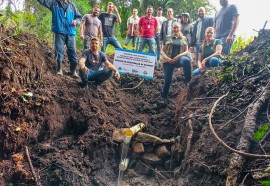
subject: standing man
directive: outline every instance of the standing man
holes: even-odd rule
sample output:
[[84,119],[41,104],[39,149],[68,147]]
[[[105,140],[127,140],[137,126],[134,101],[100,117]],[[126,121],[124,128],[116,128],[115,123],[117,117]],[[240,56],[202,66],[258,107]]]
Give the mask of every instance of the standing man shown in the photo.
[[74,77],[78,77],[76,72],[77,60],[78,62],[76,51],[75,34],[76,36],[76,25],[80,24],[81,20],[81,16],[79,12],[73,3],[68,0],[36,0],[41,4],[47,8],[52,12],[52,30],[54,33],[54,38],[55,58],[57,65],[56,70],[58,75],[63,75],[62,68],[62,62],[64,58],[64,45],[66,44],[67,49],[67,53],[70,64],[70,70],[69,74]]
[[218,39],[222,40],[223,44],[223,53],[227,55],[230,55],[230,50],[233,42],[235,38],[235,35],[234,35],[239,23],[239,13],[237,8],[236,5],[228,3],[228,0],[220,0],[220,4],[222,7],[216,14],[214,23],[214,27],[216,30],[216,39]]
[[161,49],[161,45],[162,46],[160,33],[163,22],[167,20],[166,18],[162,16],[163,11],[162,7],[159,7],[157,11],[157,15],[156,18],[158,22],[158,30],[156,34],[155,35],[155,40],[157,48],[157,59],[160,64]]
[[198,55],[200,47],[204,40],[205,32],[206,28],[210,27],[214,27],[213,26],[214,23],[213,18],[207,17],[205,15],[205,9],[204,7],[200,7],[198,10],[198,19],[195,23],[193,28],[193,32],[191,40],[191,45],[190,49],[194,51],[195,55],[195,60],[197,65],[198,63]]
[[101,21],[98,18],[98,14],[99,16],[100,9],[98,6],[94,6],[92,13],[93,14],[87,14],[83,16],[82,21],[80,28],[80,37],[83,41],[84,46],[84,50],[89,48],[91,39],[95,37],[99,37],[99,39],[101,42],[101,44],[103,40],[102,33]]
[[[114,75],[118,80],[120,77],[120,75],[117,70],[108,60],[106,56],[103,52],[99,51],[98,50],[99,44],[100,46],[99,39],[95,37],[91,39],[90,49],[85,50],[82,54],[82,56],[80,60],[79,59],[79,64],[80,68],[79,73],[83,83],[83,88],[88,88],[88,85],[89,81],[94,81],[93,85],[95,89],[99,89],[99,87],[102,83],[108,79],[114,74]],[[108,68],[101,69],[104,65]]]
[[167,37],[172,35],[172,26],[174,22],[177,22],[177,20],[178,19],[174,18],[174,12],[172,8],[168,8],[167,11],[167,20],[163,22],[161,29],[161,41],[164,42],[166,38]]
[[139,46],[138,51],[142,52],[144,48],[147,43],[149,48],[148,53],[156,54],[154,49],[155,45],[155,41],[154,37],[158,30],[158,22],[155,17],[152,16],[153,11],[153,7],[152,6],[148,6],[146,15],[141,17],[139,21],[139,27],[140,35]]
[[136,46],[139,35],[139,25],[138,27],[139,19],[140,19],[137,14],[138,14],[138,10],[134,8],[133,10],[133,14],[132,16],[128,18],[127,23],[127,34],[125,42],[125,45],[123,46],[124,50],[125,48],[126,50],[129,43],[131,39],[132,41],[132,50],[136,50]]
[[[118,11],[116,6],[111,2],[109,2],[107,6],[107,12],[105,13],[101,13],[98,17],[102,24],[103,38],[103,44],[101,50],[101,51],[105,53],[107,45],[110,44],[114,46],[116,48],[122,48],[120,44],[114,35],[115,33],[115,23],[116,21],[119,25],[121,23],[121,19]],[[116,14],[111,13],[113,12],[114,10]]]

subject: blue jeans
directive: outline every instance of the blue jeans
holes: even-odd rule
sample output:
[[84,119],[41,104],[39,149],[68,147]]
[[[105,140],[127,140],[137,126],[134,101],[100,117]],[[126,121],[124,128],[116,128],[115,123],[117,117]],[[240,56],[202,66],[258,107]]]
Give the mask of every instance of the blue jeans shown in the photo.
[[192,48],[194,48],[194,52],[196,64],[198,67],[198,58],[199,50],[201,46],[201,44],[194,44],[196,45]]
[[94,84],[98,86],[99,85],[100,85],[105,81],[110,78],[113,74],[113,72],[109,69],[105,69],[97,71],[91,69],[87,69],[89,70],[84,74],[80,68],[79,73],[79,75],[84,85],[87,85],[89,81],[94,81]]
[[64,59],[64,46],[66,43],[66,50],[70,64],[70,71],[73,72],[75,71],[78,61],[76,50],[76,47],[75,36],[64,34],[58,33],[54,33],[55,35],[54,41],[55,55],[55,61],[58,62],[62,63],[62,62]]
[[132,39],[132,46],[135,47],[137,43],[138,37],[132,36],[127,36],[125,42],[126,47]]
[[161,46],[160,42],[161,38],[160,34],[156,34],[155,36],[155,40],[157,48],[157,60],[159,60],[161,55]]
[[122,49],[121,45],[120,44],[116,38],[117,37],[114,36],[110,37],[103,37],[103,47],[102,45],[101,50],[104,54],[105,53],[107,45],[110,44],[116,48],[118,48]]
[[167,99],[169,90],[173,77],[173,72],[175,68],[183,67],[185,82],[186,83],[188,83],[191,79],[191,62],[190,58],[189,58],[185,56],[181,56],[179,60],[175,63],[173,64],[167,63],[163,63],[164,78],[165,80],[163,88],[162,97]]
[[155,49],[154,51],[155,43],[155,39],[153,38],[148,38],[140,37],[139,42],[139,46],[138,51],[142,52],[146,44],[148,44],[149,50],[148,48],[148,53],[156,54],[155,53]]
[[[217,67],[221,65],[221,61],[222,62],[220,58],[214,57],[212,57],[207,63],[206,61],[205,67],[206,65],[206,69],[213,67]],[[196,75],[200,74],[200,69],[198,68],[194,70],[192,74],[192,75]]]
[[230,50],[233,43],[235,39],[235,36],[233,36],[232,41],[231,45],[230,43],[229,45],[226,41],[227,37],[216,38],[216,39],[220,39],[221,40],[223,44],[222,53],[228,55],[229,57],[230,53]]

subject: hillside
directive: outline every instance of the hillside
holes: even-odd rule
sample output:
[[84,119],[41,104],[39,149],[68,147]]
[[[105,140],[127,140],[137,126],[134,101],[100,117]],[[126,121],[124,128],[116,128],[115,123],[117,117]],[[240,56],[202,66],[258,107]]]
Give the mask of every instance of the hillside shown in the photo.
[[[143,143],[146,152],[142,154],[134,154],[131,149],[129,155],[133,161],[124,173],[124,185],[225,185],[227,179],[227,185],[238,185],[242,183],[248,185],[257,185],[261,180],[266,180],[269,175],[258,177],[256,169],[265,169],[269,163],[265,158],[239,158],[233,161],[235,154],[223,147],[212,134],[208,124],[208,119],[210,111],[217,99],[223,95],[228,94],[218,105],[212,117],[212,122],[217,133],[230,147],[239,149],[255,154],[267,154],[270,150],[269,137],[267,136],[257,142],[251,140],[252,135],[264,124],[268,123],[269,73],[270,40],[267,35],[262,34],[244,50],[227,60],[222,67],[193,78],[186,87],[182,81],[182,71],[176,71],[169,100],[163,100],[160,95],[163,83],[163,73],[161,67],[157,69],[153,80],[143,80],[139,77],[134,75],[125,75],[118,81],[112,78],[103,85],[99,92],[93,89],[85,90],[81,88],[80,81],[65,74],[62,78],[55,75],[52,49],[32,35],[26,34],[14,35],[10,32],[5,31],[0,34],[1,41],[0,72],[0,131],[1,135],[0,148],[0,185],[34,185],[38,183],[45,185],[116,185],[118,173],[118,167],[121,155],[121,143],[113,140],[112,136],[114,129],[127,128],[142,122],[146,125],[142,132],[166,139],[174,139],[164,145],[169,151],[169,155],[161,159],[159,164],[152,164],[143,160],[147,150],[151,152],[162,145],[154,143]],[[26,145],[35,171],[30,170],[27,159]],[[239,144],[245,136],[246,145]],[[65,70],[70,65],[66,61]],[[36,175],[36,181],[33,176],[33,171]]]

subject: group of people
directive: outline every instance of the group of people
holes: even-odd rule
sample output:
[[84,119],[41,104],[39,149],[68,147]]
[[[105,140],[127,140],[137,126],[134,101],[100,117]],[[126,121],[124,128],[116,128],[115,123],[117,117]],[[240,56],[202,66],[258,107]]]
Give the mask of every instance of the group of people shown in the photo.
[[[191,74],[196,75],[210,67],[220,66],[223,53],[229,56],[231,46],[235,37],[234,34],[237,28],[239,21],[239,14],[237,8],[234,4],[229,4],[228,0],[220,0],[221,9],[216,14],[214,18],[206,17],[204,7],[198,8],[198,19],[192,24],[188,13],[182,13],[180,20],[178,16],[174,17],[174,12],[172,8],[167,8],[167,18],[162,16],[163,10],[162,6],[158,8],[156,17],[152,16],[154,11],[152,6],[148,6],[144,16],[138,17],[138,9],[133,9],[133,15],[127,19],[127,35],[123,48],[126,48],[132,39],[132,50],[143,51],[146,45],[148,45],[148,53],[152,53],[157,55],[156,63],[162,63],[163,67],[165,81],[162,93],[162,97],[167,99],[170,86],[173,76],[173,72],[175,68],[183,67],[184,77],[185,84],[191,80]],[[109,43],[116,48],[122,48],[121,45],[115,36],[115,23],[121,24],[121,19],[117,7],[110,1],[107,6],[107,12],[101,13],[98,6],[93,7],[92,13],[81,16],[74,4],[68,0],[36,0],[52,11],[52,30],[55,35],[55,59],[57,63],[56,73],[63,76],[62,67],[64,45],[67,45],[67,52],[70,63],[70,74],[77,78],[76,67],[78,62],[75,43],[76,25],[80,24],[80,37],[83,41],[84,45],[84,49],[82,57],[79,61],[80,70],[79,74],[85,87],[88,86],[89,81],[94,81],[93,85],[97,87],[114,74],[116,78],[120,78],[118,71],[108,60],[105,54],[106,48]],[[191,57],[190,52],[194,52],[197,68],[191,73]],[[101,46],[101,51],[97,51],[99,46]],[[137,48],[137,41],[139,44]]]

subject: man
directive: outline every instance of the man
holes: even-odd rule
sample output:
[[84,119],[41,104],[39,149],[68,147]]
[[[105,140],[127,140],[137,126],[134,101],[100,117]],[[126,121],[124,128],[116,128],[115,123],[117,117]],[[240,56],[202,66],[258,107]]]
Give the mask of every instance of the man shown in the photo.
[[74,77],[78,77],[76,72],[77,60],[78,62],[76,51],[75,41],[76,29],[76,25],[80,24],[81,20],[81,16],[79,12],[73,3],[68,0],[36,0],[41,4],[47,8],[52,12],[52,30],[54,33],[55,61],[56,59],[57,65],[56,70],[58,75],[63,75],[62,68],[62,62],[64,58],[64,43],[67,47],[67,53],[70,64],[70,70],[69,74],[70,74]]
[[155,45],[155,41],[154,37],[158,30],[158,23],[155,17],[152,16],[153,11],[153,7],[152,6],[148,6],[147,8],[147,12],[146,16],[142,16],[139,21],[139,29],[140,33],[139,46],[138,51],[142,52],[146,44],[148,44],[149,50],[148,48],[148,53],[156,54],[154,49]]
[[160,64],[161,48],[161,38],[160,33],[163,22],[167,20],[166,18],[162,16],[163,11],[162,7],[159,7],[157,11],[157,15],[156,18],[158,22],[158,30],[156,34],[155,35],[155,40],[157,48],[157,59]]
[[[103,44],[101,50],[101,51],[105,53],[107,45],[110,44],[114,46],[116,48],[122,48],[120,44],[114,35],[115,33],[115,22],[116,22],[120,24],[121,23],[121,19],[118,11],[116,6],[111,2],[109,2],[107,6],[107,12],[105,13],[101,13],[98,17],[100,20],[102,24],[103,38]],[[111,13],[115,10],[116,14]]]
[[98,6],[94,6],[92,13],[93,14],[87,14],[83,16],[82,21],[80,28],[80,37],[83,41],[84,46],[84,50],[89,48],[90,44],[90,40],[95,37],[99,37],[99,38],[102,44],[103,39],[102,35],[102,31],[101,22],[98,18],[99,12],[100,12],[100,8]]
[[138,27],[139,19],[140,19],[137,14],[138,14],[138,10],[134,8],[133,10],[133,14],[132,16],[128,18],[127,23],[127,34],[124,46],[123,45],[124,50],[125,48],[126,50],[129,43],[131,39],[132,41],[132,49],[135,50],[136,50],[136,46],[139,35],[139,25]]
[[190,49],[194,51],[195,55],[195,59],[197,65],[198,61],[198,55],[200,47],[204,40],[205,32],[206,28],[211,27],[213,27],[214,22],[213,19],[205,16],[205,9],[204,7],[200,7],[198,10],[198,19],[195,23],[193,28],[193,32],[191,40],[191,45]]
[[163,22],[161,29],[161,35],[160,33],[161,39],[161,41],[164,42],[166,38],[167,37],[172,35],[172,27],[173,23],[177,21],[177,19],[173,17],[174,13],[173,9],[172,8],[168,8],[167,11],[167,20]]
[[[94,81],[93,85],[95,89],[99,89],[99,85],[100,85],[114,74],[114,75],[118,80],[120,77],[120,75],[117,70],[108,60],[106,56],[103,52],[97,50],[100,44],[99,38],[95,37],[91,39],[90,48],[91,49],[87,49],[82,53],[82,57],[79,61],[80,71],[79,69],[79,74],[82,80],[84,88],[88,88],[88,85],[89,81]],[[101,69],[104,65],[108,68]]]
[[230,50],[235,37],[234,35],[239,23],[239,13],[237,8],[234,4],[230,4],[229,5],[228,0],[220,0],[220,4],[222,7],[216,14],[214,23],[214,27],[216,30],[216,39],[221,39],[223,43],[223,53],[227,55],[230,55]]

